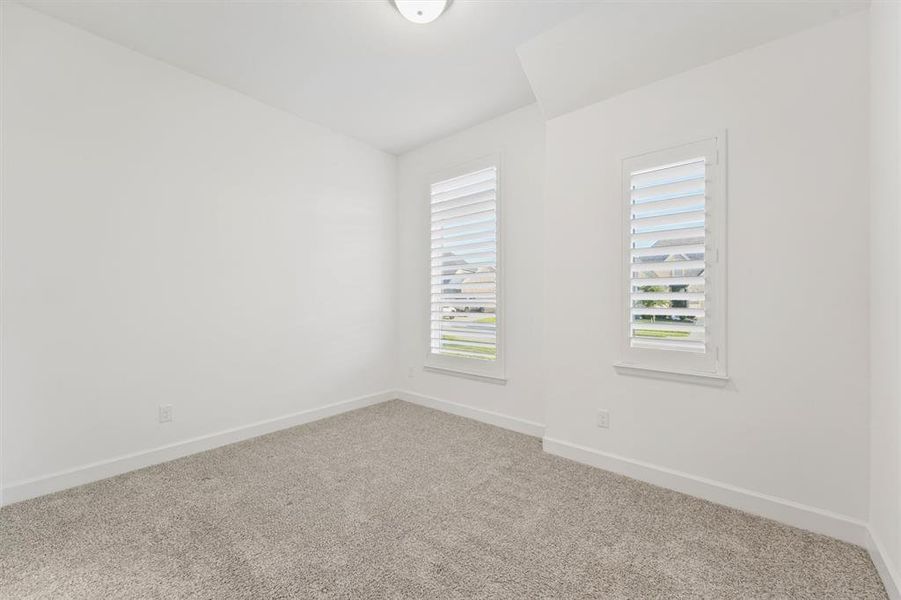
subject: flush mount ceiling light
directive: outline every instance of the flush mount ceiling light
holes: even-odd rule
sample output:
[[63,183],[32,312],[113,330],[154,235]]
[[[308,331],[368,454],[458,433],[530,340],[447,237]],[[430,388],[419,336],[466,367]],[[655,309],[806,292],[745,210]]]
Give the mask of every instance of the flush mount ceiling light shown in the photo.
[[399,12],[408,20],[414,23],[421,24],[430,23],[439,17],[444,11],[447,5],[447,0],[395,0],[394,3]]

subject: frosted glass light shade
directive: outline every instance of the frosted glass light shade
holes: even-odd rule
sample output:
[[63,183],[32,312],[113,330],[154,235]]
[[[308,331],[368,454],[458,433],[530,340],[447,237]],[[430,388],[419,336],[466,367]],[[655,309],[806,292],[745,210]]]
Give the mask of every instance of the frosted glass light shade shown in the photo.
[[447,0],[395,0],[395,4],[398,10],[405,18],[414,23],[421,24],[430,23],[439,17],[444,11],[447,5]]

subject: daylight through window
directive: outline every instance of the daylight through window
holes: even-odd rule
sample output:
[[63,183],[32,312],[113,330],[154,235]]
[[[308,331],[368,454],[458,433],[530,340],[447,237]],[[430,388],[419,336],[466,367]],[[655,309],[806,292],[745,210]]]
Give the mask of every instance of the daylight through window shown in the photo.
[[480,361],[496,361],[497,354],[497,168],[493,166],[431,184],[431,246],[430,353]]

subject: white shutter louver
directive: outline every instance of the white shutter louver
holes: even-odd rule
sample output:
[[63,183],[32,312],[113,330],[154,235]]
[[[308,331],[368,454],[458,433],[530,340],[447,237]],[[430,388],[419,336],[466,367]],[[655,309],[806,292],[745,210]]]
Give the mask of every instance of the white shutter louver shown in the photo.
[[629,225],[629,257],[630,347],[705,353],[707,349],[705,309],[707,260],[706,243],[706,158],[701,157],[630,172]]
[[495,362],[497,354],[497,168],[492,166],[432,184],[430,194],[431,233],[430,286],[430,354]]

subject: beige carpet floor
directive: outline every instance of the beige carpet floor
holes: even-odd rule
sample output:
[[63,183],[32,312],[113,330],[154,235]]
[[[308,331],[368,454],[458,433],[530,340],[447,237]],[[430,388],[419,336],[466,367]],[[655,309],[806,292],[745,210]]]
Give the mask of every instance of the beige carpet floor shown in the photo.
[[0,597],[7,599],[51,598],[80,599],[473,598],[793,598],[865,599],[886,597],[873,566],[863,549],[542,453],[539,440],[398,401],[393,401],[0,509]]

